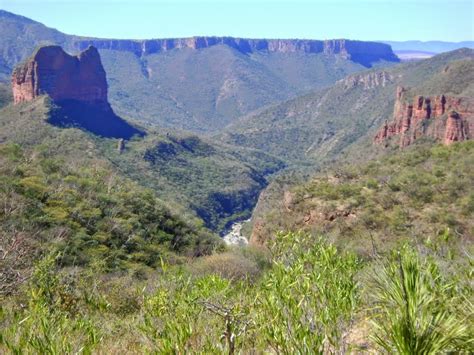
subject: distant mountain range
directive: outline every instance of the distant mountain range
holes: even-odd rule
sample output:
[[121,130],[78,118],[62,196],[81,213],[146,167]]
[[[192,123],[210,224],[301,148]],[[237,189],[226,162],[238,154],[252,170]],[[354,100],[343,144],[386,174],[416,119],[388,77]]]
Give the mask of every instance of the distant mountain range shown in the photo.
[[228,127],[217,137],[226,143],[251,147],[282,158],[290,164],[305,165],[309,162],[320,163],[336,157],[345,151],[364,156],[369,148],[376,130],[387,120],[391,119],[394,108],[397,85],[412,89],[406,97],[438,95],[453,95],[467,97],[474,97],[474,51],[470,49],[459,49],[454,51],[437,55],[430,59],[402,64],[388,68],[372,69],[359,73],[350,75],[329,88],[315,91],[245,116]]
[[399,61],[389,46],[382,43],[341,40],[284,40],[248,39],[225,37],[198,37],[177,39],[133,40],[115,40],[91,38],[67,35],[29,19],[4,11],[0,11],[0,80],[8,80],[15,64],[24,59],[39,45],[48,44],[61,45],[66,51],[75,52],[85,49],[91,44],[98,48],[107,74],[111,104],[118,114],[145,123],[200,132],[218,131],[239,117],[261,107],[293,97],[310,90],[329,86],[346,75],[369,67],[391,65]]
[[441,41],[421,41],[412,40],[408,41],[379,41],[383,43],[389,44],[396,53],[402,51],[413,51],[433,53],[437,54],[438,53],[446,52],[462,48],[474,48],[474,41],[449,42]]
[[439,41],[380,41],[390,45],[397,56],[403,61],[408,61],[426,59],[440,53],[451,51],[462,48],[474,48],[474,41],[449,42]]
[[[86,150],[97,159],[112,164],[114,171],[152,189],[163,199],[175,202],[202,219],[205,226],[222,233],[233,221],[249,217],[260,193],[270,181],[269,176],[285,168],[312,168],[346,153],[365,156],[371,149],[384,150],[371,144],[376,131],[392,118],[397,85],[406,86],[409,95],[472,95],[472,50],[461,49],[426,60],[401,64],[388,44],[343,40],[266,40],[217,37],[137,41],[96,39],[67,35],[24,17],[0,10],[0,103],[1,111],[0,142],[12,142],[35,150],[38,143],[51,146],[51,153],[72,162]],[[16,106],[7,104],[12,100],[10,84],[13,68],[32,54],[37,47],[49,44],[61,45],[68,52],[75,53],[91,45],[97,48],[105,71],[108,88],[108,101],[117,115],[140,126],[147,135],[126,143],[124,149],[117,150],[117,140],[90,135],[92,150],[84,146],[82,133],[78,134],[77,126],[104,137],[104,131],[90,130],[91,125],[76,125],[67,133],[47,123],[54,123],[57,110],[42,98]],[[72,111],[99,121],[101,116],[91,116],[74,106]],[[59,145],[68,145],[73,151],[55,152]],[[92,91],[86,90],[80,95],[88,98]],[[194,133],[177,132],[180,128]],[[104,84],[96,87],[104,92]],[[209,137],[195,136],[203,132]]]

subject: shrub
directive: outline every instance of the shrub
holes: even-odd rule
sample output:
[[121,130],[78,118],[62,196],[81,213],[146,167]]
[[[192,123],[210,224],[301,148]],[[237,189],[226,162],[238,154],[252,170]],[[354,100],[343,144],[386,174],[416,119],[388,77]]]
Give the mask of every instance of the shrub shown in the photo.
[[258,304],[256,312],[257,324],[264,344],[278,353],[320,353],[346,350],[343,335],[349,328],[358,300],[357,284],[355,276],[360,264],[352,254],[339,254],[335,247],[301,233],[278,234],[272,249],[274,257],[274,265],[263,281],[263,287],[257,298]]
[[461,295],[457,294],[456,283],[445,280],[434,263],[423,260],[412,250],[405,247],[387,264],[379,267],[374,274],[372,293],[376,308],[374,318],[375,334],[373,338],[378,346],[389,353],[412,354],[435,354],[443,352],[455,352],[464,350],[470,352],[474,344],[472,336],[469,332],[469,320],[463,317],[460,308],[471,305]]
[[209,256],[198,259],[190,266],[190,270],[193,274],[198,276],[211,275],[217,275],[225,279],[232,280],[255,280],[260,275],[261,270],[256,262],[246,257],[242,253],[236,252],[228,252]]

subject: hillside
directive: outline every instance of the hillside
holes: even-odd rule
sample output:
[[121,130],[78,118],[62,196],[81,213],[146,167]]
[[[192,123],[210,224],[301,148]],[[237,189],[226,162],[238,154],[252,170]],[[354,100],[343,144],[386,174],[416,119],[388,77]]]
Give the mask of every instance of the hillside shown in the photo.
[[461,49],[456,51],[442,54],[426,60],[398,65],[383,69],[376,69],[349,76],[327,89],[317,91],[256,112],[245,116],[228,127],[225,133],[218,135],[219,139],[227,143],[260,149],[283,159],[290,164],[302,166],[318,164],[348,151],[353,156],[371,151],[370,143],[375,132],[386,120],[390,120],[393,112],[397,85],[409,88],[408,97],[418,95],[449,94],[464,96],[472,95],[473,50]]
[[343,164],[327,169],[306,181],[294,182],[288,179],[278,179],[262,194],[253,217],[254,225],[251,241],[255,243],[267,243],[278,230],[301,230],[324,235],[342,248],[356,251],[365,255],[387,251],[406,241],[413,241],[420,244],[441,243],[464,250],[472,249],[474,241],[474,202],[471,188],[474,184],[474,175],[471,167],[474,162],[474,143],[470,141],[447,146],[435,145],[425,142],[416,144],[405,151],[397,152],[357,165]]
[[[4,146],[0,151],[2,174],[10,178],[2,183],[9,193],[0,215],[9,237],[0,239],[3,253],[0,264],[12,274],[3,273],[13,284],[1,282],[0,351],[7,353],[30,352],[105,352],[220,353],[225,352],[264,353],[276,350],[283,353],[372,352],[393,353],[423,345],[433,354],[438,351],[469,353],[472,348],[471,270],[473,197],[470,188],[474,182],[471,168],[474,148],[472,141],[449,146],[421,147],[333,174],[322,175],[303,185],[293,186],[282,210],[267,215],[268,227],[312,230],[312,234],[300,231],[273,233],[265,248],[224,249],[210,239],[203,243],[200,226],[189,227],[178,217],[169,215],[166,208],[148,192],[127,183],[89,160],[85,168],[65,166],[63,162],[43,158],[43,149],[26,155],[18,146]],[[24,256],[31,256],[36,245],[24,244],[43,237],[42,245],[51,247],[32,267]],[[23,229],[13,235],[8,229],[9,225]],[[192,251],[200,258],[182,258]]]
[[[226,37],[199,37],[138,40],[87,38],[67,35],[28,19],[0,10],[0,354],[424,354],[474,354],[473,268],[474,262],[474,50],[465,48],[420,61],[401,64],[388,44],[348,40],[257,39]],[[65,21],[78,20],[82,26],[111,26],[106,8],[125,16],[117,24],[128,30],[150,18],[152,26],[166,26],[145,3],[126,3],[140,14],[136,19],[115,2],[78,4],[86,13],[57,11],[49,14]],[[372,19],[364,24],[362,16],[329,4],[335,11],[324,19],[341,30],[341,19],[351,32],[384,18],[376,6],[352,7]],[[179,5],[179,18],[163,13],[175,26],[182,19],[194,30],[204,17],[192,11]],[[275,4],[263,7],[256,24],[271,27],[267,15],[276,16]],[[307,14],[311,28],[326,14],[318,3]],[[250,17],[231,14],[241,24],[251,28]],[[29,8],[47,12],[48,5],[28,3]],[[280,27],[295,23],[285,11]],[[246,2],[243,11],[260,9]],[[393,13],[407,14],[395,3]],[[388,28],[401,29],[398,21]],[[209,16],[211,22],[225,18]],[[429,6],[420,16],[430,14]]]
[[[0,213],[1,248],[3,255],[0,294],[8,293],[17,286],[22,277],[27,277],[35,260],[53,249],[60,253],[62,266],[88,266],[101,259],[106,270],[135,270],[157,266],[161,258],[172,260],[212,252],[220,243],[219,239],[202,226],[202,222],[175,203],[158,199],[156,192],[145,188],[118,172],[109,161],[100,154],[96,137],[80,130],[58,128],[47,123],[49,108],[45,103],[44,97],[30,103],[14,107],[10,105],[0,110],[0,199],[4,207]],[[6,251],[18,247],[10,253]]]
[[0,107],[2,107],[9,103],[12,99],[12,94],[10,85],[9,85],[5,83],[0,83]]
[[134,140],[126,144],[125,150],[121,152],[117,151],[115,141],[100,142],[103,153],[123,174],[156,191],[162,199],[176,201],[194,211],[204,222],[206,227],[221,233],[235,220],[249,218],[258,198],[259,193],[267,186],[270,175],[284,168],[285,164],[281,160],[255,150],[217,144],[194,135],[170,132],[165,133],[150,132],[144,140]]
[[51,44],[61,45],[66,51],[77,52],[92,44],[99,49],[108,77],[111,103],[118,115],[140,122],[164,127],[185,129],[197,132],[216,132],[239,117],[261,107],[293,97],[311,89],[327,87],[348,74],[373,66],[386,66],[398,62],[398,58],[394,55],[389,46],[379,43],[342,40],[281,40],[247,39],[224,37],[199,37],[180,39],[164,39],[139,41],[95,39],[66,35],[39,23],[4,11],[0,11],[0,28],[3,35],[0,44],[0,80],[7,80],[15,64],[29,56],[38,45]]
[[[34,101],[17,105],[9,105],[0,110],[0,143],[19,144],[26,149],[46,149],[53,159],[56,154],[67,158],[72,164],[84,152],[110,165],[118,175],[130,178],[140,185],[150,188],[162,199],[183,206],[189,211],[203,219],[206,226],[217,232],[222,232],[230,221],[241,218],[248,218],[257,200],[259,192],[267,185],[267,176],[285,167],[280,160],[250,149],[238,148],[212,143],[188,134],[170,132],[166,133],[149,131],[145,138],[139,138],[126,142],[123,149],[117,150],[118,139],[102,138],[86,131],[57,125],[54,120],[56,109],[45,97],[40,97]],[[67,136],[70,141],[66,143],[62,136]]]

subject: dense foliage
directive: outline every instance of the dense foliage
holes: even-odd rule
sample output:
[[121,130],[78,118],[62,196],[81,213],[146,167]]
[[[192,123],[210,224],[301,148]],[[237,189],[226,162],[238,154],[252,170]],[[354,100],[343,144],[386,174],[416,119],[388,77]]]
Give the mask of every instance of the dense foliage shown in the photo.
[[146,190],[127,180],[118,176],[109,168],[100,164],[85,166],[70,166],[62,161],[44,157],[40,151],[25,152],[17,145],[5,145],[0,147],[0,198],[2,205],[0,212],[0,230],[2,250],[11,244],[22,243],[24,247],[39,252],[53,248],[61,253],[61,258],[57,261],[62,265],[88,265],[92,262],[101,261],[107,269],[122,268],[133,269],[134,265],[157,266],[161,258],[166,258],[169,252],[193,255],[209,254],[219,243],[217,239],[203,229],[172,214],[162,201],[158,200],[151,190]]
[[187,134],[153,132],[143,140],[136,140],[126,143],[126,149],[119,153],[116,149],[116,142],[101,142],[104,154],[123,173],[143,185],[157,191],[161,198],[176,201],[194,211],[202,219],[207,227],[214,231],[221,232],[234,220],[249,218],[258,198],[259,193],[268,183],[268,176],[284,168],[281,160],[258,151],[248,149],[217,144],[207,139]]
[[146,137],[137,137],[130,141],[126,141],[122,150],[117,149],[118,140],[98,137],[88,132],[73,128],[58,127],[50,124],[52,107],[47,97],[41,97],[34,101],[19,105],[8,105],[0,110],[0,141],[15,143],[29,149],[34,149],[40,145],[44,158],[61,159],[70,165],[91,163],[87,160],[100,161],[102,165],[108,165],[120,176],[130,178],[140,185],[151,189],[161,199],[172,205],[178,204],[187,208],[189,214],[193,213],[201,218],[207,227],[216,232],[222,232],[229,223],[237,219],[249,218],[260,192],[267,184],[269,175],[285,167],[281,160],[259,151],[216,143],[204,138],[184,133],[149,130]]
[[[377,330],[374,337],[376,343],[383,349],[389,353],[410,354],[427,354],[459,352],[474,348],[474,335],[470,325],[473,321],[474,311],[471,301],[472,291],[468,284],[453,282],[445,277],[434,260],[421,260],[414,251],[405,247],[391,258],[391,262],[376,269],[376,273],[372,298],[376,304],[377,316],[374,320],[374,325]],[[468,280],[470,274],[464,275],[460,271],[457,278]]]
[[[464,248],[471,248],[474,234],[474,196],[471,189],[474,184],[474,143],[469,141],[448,146],[419,144],[410,149],[383,157],[361,165],[348,165],[319,174],[309,182],[282,187],[287,193],[287,201],[281,205],[276,199],[283,200],[283,191],[278,189],[266,196],[267,201],[262,200],[258,217],[265,220],[266,229],[260,233],[270,237],[273,231],[282,230],[301,229],[326,234],[340,245],[364,255],[375,255],[403,242],[408,241],[421,245],[432,247],[436,245],[448,253],[448,246],[458,246],[457,255],[464,254]],[[436,240],[443,242],[436,244]]]
[[[267,255],[253,252],[254,257],[267,259],[271,263],[260,269],[258,278],[229,278],[210,272],[198,274],[187,271],[194,268],[192,263],[186,268],[171,267],[163,263],[143,281],[127,276],[103,276],[95,266],[77,271],[57,268],[57,255],[52,254],[39,261],[31,278],[19,296],[2,301],[0,316],[0,350],[5,352],[74,353],[106,352],[211,353],[227,353],[272,352],[290,354],[346,352],[365,349],[395,351],[402,353],[433,354],[441,350],[472,351],[472,335],[467,325],[473,314],[467,301],[470,293],[467,274],[459,273],[454,277],[438,268],[437,263],[404,246],[395,256],[369,264],[317,238],[301,233],[278,234]],[[375,342],[369,342],[369,336],[373,336]]]

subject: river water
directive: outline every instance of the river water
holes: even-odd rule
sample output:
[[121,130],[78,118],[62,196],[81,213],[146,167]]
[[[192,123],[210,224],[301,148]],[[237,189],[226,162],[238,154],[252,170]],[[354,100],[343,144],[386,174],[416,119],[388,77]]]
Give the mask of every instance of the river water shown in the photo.
[[244,246],[248,244],[248,238],[243,235],[241,229],[242,231],[243,224],[250,221],[250,219],[247,220],[233,223],[231,227],[229,232],[223,236],[223,238],[224,242],[228,245],[233,245]]

